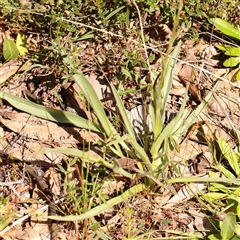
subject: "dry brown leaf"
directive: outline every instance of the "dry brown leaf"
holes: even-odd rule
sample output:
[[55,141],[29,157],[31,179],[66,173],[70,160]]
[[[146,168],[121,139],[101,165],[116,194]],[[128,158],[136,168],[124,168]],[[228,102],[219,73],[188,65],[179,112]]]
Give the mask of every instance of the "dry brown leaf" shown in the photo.
[[91,84],[95,91],[100,101],[101,100],[102,100],[106,98],[106,94],[107,96],[110,92],[110,88],[106,85],[106,82],[105,84],[101,84],[99,80],[97,79],[97,75],[96,75],[93,73],[90,74],[90,75],[86,77]]
[[[217,51],[217,49],[213,46],[211,45],[206,47],[202,54],[202,58],[206,61],[207,65],[216,66],[218,66],[220,61],[218,56],[219,55],[219,51]],[[219,76],[221,76],[220,74]]]
[[18,71],[19,67],[19,65],[16,60],[13,60],[9,62],[0,67],[0,85],[4,83],[6,81]]
[[200,144],[197,142],[189,140],[185,140],[180,146],[179,152],[176,150],[173,151],[171,157],[172,160],[178,162],[183,162],[184,160],[188,160],[194,157],[203,152],[205,152],[209,151],[208,147]]
[[177,194],[172,197],[164,206],[164,208],[169,208],[173,207],[173,206],[184,202],[188,200],[189,200],[196,195],[197,195],[201,194],[204,189],[205,189],[206,185],[207,184],[201,183],[191,183],[187,185],[189,186],[183,186],[177,193]]
[[202,100],[198,92],[197,86],[194,81],[196,76],[197,70],[190,66],[186,64],[182,67],[182,68],[178,74],[178,76],[184,86],[186,86],[188,82],[189,84],[190,82],[189,91],[191,94],[192,98],[195,102],[200,103],[202,102]]
[[[0,236],[5,240],[43,240],[41,239],[49,240],[50,238],[49,228],[47,223],[32,223],[32,226],[27,225],[25,228],[19,225],[15,226],[14,228],[2,235]],[[49,236],[47,237],[43,238],[45,237],[43,236]]]
[[61,192],[61,175],[59,173],[58,174],[54,168],[50,167],[46,172],[44,176],[44,178],[48,179],[49,185],[50,185],[50,189],[51,193],[52,193],[56,196],[59,196]]
[[114,191],[122,191],[125,183],[122,181],[105,181],[103,185],[103,190],[102,192],[108,195],[110,195],[114,193]]
[[[59,126],[58,124],[41,119],[30,115],[25,113],[21,113],[15,111],[11,112],[7,112],[6,117],[7,115],[8,119],[6,119],[0,116],[0,122],[13,132],[18,133],[21,138],[21,142],[16,143],[12,143],[9,152],[16,158],[26,160],[36,160],[52,162],[57,163],[61,162],[63,155],[56,153],[48,153],[44,155],[37,155],[39,151],[43,148],[56,147],[60,147],[77,148],[78,143],[90,143],[88,142],[96,143],[96,140],[99,139],[98,135],[90,132],[86,130],[77,128],[70,126]],[[2,141],[0,144],[0,149],[5,149],[7,142]]]
[[1,123],[5,125],[9,129],[15,132],[28,137],[28,138],[38,140],[43,142],[49,140],[56,142],[68,144],[75,144],[79,142],[78,138],[80,134],[79,133],[80,129],[73,129],[73,127],[68,127],[64,128],[55,123],[44,120],[30,115],[25,113],[21,113],[14,111],[7,114],[8,119],[0,118]]

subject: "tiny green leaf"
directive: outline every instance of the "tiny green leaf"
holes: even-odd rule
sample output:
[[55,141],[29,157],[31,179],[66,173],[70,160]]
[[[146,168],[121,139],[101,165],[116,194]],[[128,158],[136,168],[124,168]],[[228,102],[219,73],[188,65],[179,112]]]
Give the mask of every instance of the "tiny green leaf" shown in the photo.
[[232,236],[233,238],[234,232],[236,221],[236,217],[233,212],[228,212],[225,219],[220,224],[222,240],[227,240],[231,239]]
[[237,177],[240,175],[240,168],[238,162],[238,158],[237,154],[233,151],[230,145],[221,138],[219,136],[218,141],[218,143],[222,153],[227,160]]
[[18,49],[14,41],[10,39],[5,39],[3,43],[3,56],[6,61],[9,61],[18,57],[19,53]]
[[226,50],[225,54],[229,56],[240,56],[240,48],[239,47],[233,48],[234,47],[230,48],[227,50]]
[[224,61],[223,65],[226,67],[236,67],[240,62],[240,57],[230,57],[230,58]]
[[16,45],[18,49],[20,55],[24,56],[28,51],[28,47],[27,40],[25,35],[21,33],[18,33],[16,43]]
[[213,18],[209,20],[214,26],[224,34],[230,37],[234,38],[238,40],[240,40],[240,31],[239,31],[232,26],[231,24],[224,20],[219,18]]
[[229,45],[226,45],[218,44],[216,47],[220,50],[225,52],[226,51],[231,48],[233,47]]

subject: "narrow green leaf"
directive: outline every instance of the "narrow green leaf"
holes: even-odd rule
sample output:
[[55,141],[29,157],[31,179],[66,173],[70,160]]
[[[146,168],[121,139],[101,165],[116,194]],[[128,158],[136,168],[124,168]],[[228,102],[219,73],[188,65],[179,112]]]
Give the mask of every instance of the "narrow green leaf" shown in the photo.
[[117,135],[117,133],[113,126],[108,119],[104,111],[102,104],[98,98],[96,93],[93,88],[89,82],[82,73],[77,73],[79,74],[75,74],[73,77],[75,81],[80,88],[85,97],[90,104],[91,106],[94,110],[98,118],[108,137],[110,137],[116,135]]
[[232,57],[228,58],[228,59],[224,61],[223,65],[226,67],[236,67],[240,62],[240,57]]
[[234,48],[234,47],[230,48],[229,49],[225,51],[225,54],[229,56],[240,56],[240,48],[238,47]]
[[40,149],[39,154],[43,154],[51,152],[52,153],[60,153],[71,156],[77,157],[81,159],[82,161],[86,162],[90,162],[99,163],[104,166],[114,171],[115,172],[131,179],[133,179],[133,175],[129,173],[119,166],[114,165],[105,160],[101,158],[97,158],[91,155],[90,153],[82,151],[77,149],[67,148],[53,148],[55,149],[49,148],[45,148],[41,150]]
[[160,80],[155,80],[159,82],[154,85],[156,85],[152,90],[152,95],[151,112],[151,116],[153,128],[153,134],[155,139],[158,137],[162,130],[163,124],[163,119],[165,108],[166,108],[167,98],[172,85],[173,74],[173,70],[177,60],[177,57],[179,53],[181,45],[181,41],[179,41],[177,45],[172,52],[167,63],[166,62],[163,57],[163,62],[162,60],[163,65],[164,77],[163,82],[160,82]]
[[106,17],[103,21],[107,21],[108,20],[120,11],[124,8],[125,8],[125,6],[121,6],[123,7],[120,7],[116,9],[107,16]]
[[227,240],[231,239],[234,235],[236,221],[236,217],[234,213],[230,212],[229,212],[226,214],[226,218],[221,222],[220,223],[221,232],[222,240]]
[[76,215],[71,216],[71,215],[63,217],[59,216],[50,216],[47,218],[61,221],[78,221],[91,218],[107,210],[113,206],[127,200],[127,199],[136,194],[146,189],[145,185],[143,184],[139,184],[129,189],[119,196],[112,199],[96,207],[91,209],[84,213],[80,215],[74,216]]
[[182,136],[185,131],[191,126],[198,117],[202,111],[206,106],[211,99],[214,93],[217,89],[221,82],[219,79],[215,84],[211,91],[210,91],[202,102],[190,115],[181,127],[179,127],[177,131],[174,132],[174,135],[177,136]]
[[225,175],[225,177],[229,178],[227,179],[232,179],[237,178],[233,175],[235,174],[233,174],[223,166],[220,164],[219,163],[216,167],[216,169],[217,169]]
[[[80,88],[83,94],[91,106],[94,110],[108,138],[114,138],[119,137],[119,134],[109,120],[105,113],[103,106],[91,84],[90,83],[85,77],[82,73],[78,73],[72,76]],[[119,145],[115,145],[116,150],[112,149],[118,156],[123,157],[125,157],[124,156],[121,149]]]
[[180,40],[177,45],[174,49],[172,53],[171,52],[170,60],[167,64],[166,70],[165,72],[163,88],[161,90],[162,95],[162,99],[164,110],[167,102],[167,98],[169,94],[171,87],[172,87],[173,71],[174,68],[177,60],[178,54],[179,56],[180,48],[182,43]]
[[67,155],[76,157],[80,158],[84,161],[87,162],[91,162],[100,163],[106,167],[110,169],[113,169],[114,167],[114,165],[113,165],[101,158],[97,158],[91,155],[90,153],[86,152],[73,148],[45,148],[41,150],[40,149],[39,154],[43,154],[51,152],[57,153],[61,153]]
[[9,61],[18,57],[19,53],[18,49],[14,41],[10,39],[5,39],[3,43],[3,56],[6,61]]
[[223,139],[219,137],[218,139],[218,143],[222,153],[227,160],[229,164],[235,173],[237,177],[240,176],[240,169],[238,161],[238,156],[232,149]]
[[190,182],[188,183],[195,182],[206,182],[204,183],[212,182],[210,183],[219,182],[223,183],[234,184],[240,186],[240,179],[234,179],[220,178],[202,177],[183,177],[181,178],[175,178],[169,179],[165,182],[168,184],[183,182]]
[[132,124],[131,124],[126,112],[125,108],[122,101],[121,100],[117,91],[113,84],[111,83],[110,85],[116,101],[117,102],[117,106],[119,110],[121,115],[124,122],[124,126],[125,128],[128,132],[132,139],[136,140],[135,134],[133,129]]
[[[168,124],[167,125],[162,132],[154,142],[152,145],[151,150],[150,150],[153,156],[153,158],[156,158],[158,152],[161,146],[163,141],[172,135],[177,142],[179,141],[180,137],[182,137],[182,134],[181,136],[173,135],[173,134],[179,127],[183,125],[189,113],[189,111],[185,109],[186,104],[188,95],[187,91],[186,90],[183,102],[179,111],[176,117]],[[153,164],[156,165],[156,164],[157,163]]]
[[90,31],[88,32],[87,32],[84,34],[80,36],[76,36],[72,38],[71,37],[71,42],[75,42],[87,40],[92,38],[96,35],[91,31]]
[[224,20],[219,18],[214,18],[210,19],[210,22],[219,30],[224,34],[230,37],[234,38],[238,40],[240,40],[240,32],[231,25],[231,24]]
[[100,132],[99,127],[88,120],[85,119],[77,115],[70,113],[66,111],[57,110],[53,109],[37,104],[16,96],[0,91],[0,98],[5,100],[11,104],[14,107],[20,110],[35,116],[38,117],[49,120],[54,122],[61,123],[71,124],[77,127],[88,129],[96,132]]
[[129,139],[130,142],[133,147],[133,148],[137,153],[139,158],[145,163],[148,170],[149,171],[151,172],[153,169],[153,165],[152,165],[148,156],[145,150],[138,144],[136,140],[131,138],[130,136]]
[[210,193],[202,194],[201,197],[208,201],[212,202],[217,200],[222,199],[228,196],[228,194],[213,192],[208,192]]

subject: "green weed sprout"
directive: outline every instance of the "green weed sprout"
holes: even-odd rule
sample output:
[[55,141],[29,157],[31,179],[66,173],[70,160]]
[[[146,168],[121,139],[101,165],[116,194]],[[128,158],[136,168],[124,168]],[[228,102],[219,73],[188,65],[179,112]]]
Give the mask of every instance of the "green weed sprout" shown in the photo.
[[[223,65],[226,67],[230,67],[230,68],[234,67],[238,67],[238,71],[235,75],[236,82],[240,80],[240,70],[239,66],[240,62],[240,46],[234,47],[231,45],[220,44],[216,47],[224,52],[225,56],[226,55],[230,57],[224,61]],[[226,21],[222,19],[218,18],[212,18],[214,19],[210,19],[210,22],[219,30],[225,35],[232,39],[234,41],[239,43],[240,39],[240,25],[239,25],[235,28],[229,23]]]

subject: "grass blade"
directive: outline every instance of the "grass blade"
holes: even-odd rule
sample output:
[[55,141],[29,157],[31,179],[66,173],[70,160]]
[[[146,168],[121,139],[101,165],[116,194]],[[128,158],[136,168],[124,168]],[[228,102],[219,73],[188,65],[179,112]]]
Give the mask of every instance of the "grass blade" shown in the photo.
[[49,148],[45,148],[41,150],[40,149],[39,154],[43,154],[51,152],[52,153],[60,153],[71,156],[78,157],[83,161],[86,162],[90,162],[99,163],[104,166],[114,171],[115,172],[131,179],[133,179],[133,175],[129,173],[119,166],[118,167],[115,163],[114,165],[105,160],[101,158],[97,158],[91,155],[90,153],[81,151],[81,150],[69,148],[55,148],[53,149]]
[[116,9],[108,15],[106,17],[103,21],[107,21],[108,20],[120,11],[126,7],[124,6],[122,6]]
[[234,152],[229,144],[219,137],[218,140],[218,144],[220,148],[222,153],[227,160],[229,164],[235,173],[238,178],[240,174],[240,169],[239,165],[238,160],[239,159],[236,153]]
[[92,131],[99,132],[100,132],[100,128],[96,125],[89,121],[77,115],[64,111],[53,109],[37,104],[16,96],[0,91],[0,98],[5,100],[11,104],[14,107],[20,110],[35,116],[41,118],[55,122],[60,123],[64,123],[71,124],[77,127],[88,129]]
[[143,184],[139,184],[129,189],[119,196],[107,201],[104,203],[92,209],[91,209],[84,213],[80,215],[76,216],[71,216],[71,215],[63,217],[59,216],[50,216],[47,218],[61,221],[78,221],[86,219],[91,218],[107,210],[113,206],[127,200],[127,199],[136,194],[146,189],[145,185]]
[[184,132],[192,125],[198,116],[199,116],[203,109],[204,109],[211,99],[213,95],[217,89],[221,82],[221,80],[218,80],[212,89],[207,95],[200,105],[193,111],[185,122],[174,134],[176,136],[183,136]]
[[122,102],[116,89],[113,85],[114,84],[110,84],[116,101],[117,103],[117,105],[121,115],[124,122],[124,124],[125,128],[131,137],[132,139],[136,140],[135,134],[133,129],[132,124],[131,124],[126,112],[126,111]]
[[113,126],[108,119],[104,111],[102,104],[98,98],[96,93],[93,88],[89,82],[84,76],[82,73],[78,73],[78,74],[73,75],[73,77],[76,83],[77,83],[85,97],[90,104],[91,106],[94,110],[98,118],[108,137],[116,135],[117,133]]
[[176,117],[168,124],[167,125],[162,132],[157,138],[154,142],[151,148],[151,152],[154,160],[156,158],[159,150],[162,145],[162,143],[165,139],[170,137],[172,135],[177,142],[178,140],[178,136],[177,136],[174,134],[173,134],[179,127],[183,125],[184,120],[185,121],[187,114],[188,116],[189,111],[186,109],[185,108],[187,100],[187,89],[186,91],[183,102],[179,111]]
[[179,54],[181,45],[181,41],[179,41],[177,45],[174,49],[170,57],[170,59],[165,70],[165,73],[163,87],[161,90],[162,98],[162,105],[164,108],[165,111],[166,101],[167,103],[167,98],[169,94],[172,84],[173,74],[173,70],[177,60],[177,58]]

